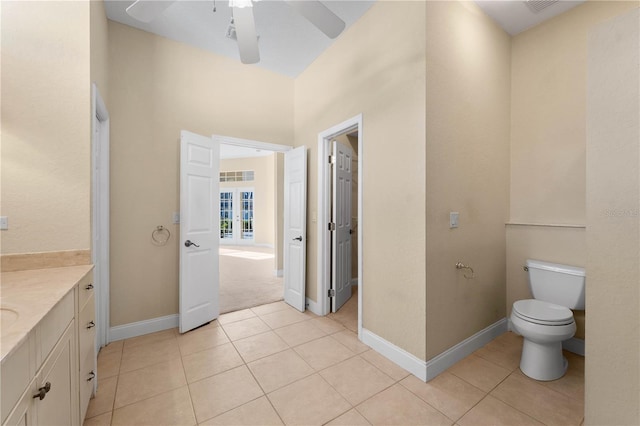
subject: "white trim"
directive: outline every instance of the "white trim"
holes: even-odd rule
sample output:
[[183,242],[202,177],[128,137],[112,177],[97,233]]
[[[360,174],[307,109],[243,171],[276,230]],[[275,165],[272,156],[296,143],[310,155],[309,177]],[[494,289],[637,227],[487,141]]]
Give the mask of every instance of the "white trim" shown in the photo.
[[108,111],[96,84],[92,82],[92,137],[91,141],[92,171],[91,175],[92,181],[92,262],[94,266],[94,285],[97,290],[95,299],[97,324],[96,337],[96,350],[110,342],[109,323],[110,302],[109,251],[110,242],[109,215],[110,191],[109,187],[110,177],[110,161],[109,132],[110,120]]
[[212,135],[214,141],[221,144],[245,147],[259,149],[265,151],[281,152],[285,152],[289,151],[294,148],[291,146],[252,140],[237,138],[229,136],[217,135]]
[[508,331],[508,322],[506,317],[498,321],[466,339],[443,352],[430,360],[426,362],[426,381],[431,380],[444,371],[469,355],[482,347],[500,335]]
[[409,353],[401,348],[391,343],[372,332],[366,329],[362,328],[361,332],[362,342],[410,373],[422,380],[426,382],[426,362]]
[[[329,287],[329,278],[331,274],[329,256],[330,243],[329,232],[326,225],[330,216],[330,179],[331,173],[327,159],[330,153],[330,139],[338,135],[358,130],[358,218],[357,227],[358,249],[358,277],[363,278],[363,209],[362,205],[363,193],[363,162],[364,156],[363,143],[364,139],[363,128],[363,115],[359,114],[318,134],[318,217],[317,221],[318,233],[318,247],[317,303],[319,310],[318,315],[327,315],[331,307],[327,296]],[[362,341],[362,290],[364,283],[360,281],[360,290],[358,294],[358,336]]]
[[352,287],[356,286],[355,287],[359,286],[359,279],[357,278],[352,278],[351,283]]
[[568,340],[562,342],[563,349],[578,355],[585,356],[585,342],[583,339],[575,338],[575,337]]
[[176,314],[150,319],[113,327],[110,328],[110,336],[112,341],[116,341],[130,338],[178,327],[179,321],[179,315]]
[[274,270],[274,276],[279,277],[283,277],[284,273],[284,270],[282,269],[276,269],[278,270]]
[[306,308],[313,313],[319,316],[322,316],[321,312],[320,307],[318,303],[312,300],[307,297],[306,300]]

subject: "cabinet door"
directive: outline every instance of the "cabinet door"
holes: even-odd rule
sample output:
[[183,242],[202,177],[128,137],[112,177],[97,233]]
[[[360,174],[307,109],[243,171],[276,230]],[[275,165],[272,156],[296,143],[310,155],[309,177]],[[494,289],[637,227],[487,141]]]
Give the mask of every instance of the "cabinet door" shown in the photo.
[[50,386],[43,399],[35,398],[35,404],[36,420],[38,424],[55,426],[56,425],[78,425],[77,369],[75,347],[75,323],[73,320],[44,364],[40,373],[36,379],[38,389]]
[[30,426],[36,424],[34,417],[34,400],[33,396],[36,392],[35,378],[29,385],[24,393],[15,406],[12,412],[8,416],[3,426]]

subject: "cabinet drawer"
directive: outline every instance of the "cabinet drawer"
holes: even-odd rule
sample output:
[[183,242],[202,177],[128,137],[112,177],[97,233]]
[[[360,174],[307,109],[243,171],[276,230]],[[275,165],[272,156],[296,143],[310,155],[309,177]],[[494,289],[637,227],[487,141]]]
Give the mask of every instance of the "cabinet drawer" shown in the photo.
[[94,382],[97,380],[95,368],[95,359],[92,351],[80,362],[82,367],[80,371],[79,382],[80,404],[80,419],[82,423],[85,418],[91,396],[93,394]]
[[40,365],[46,358],[62,335],[74,316],[74,307],[75,301],[73,289],[48,313],[38,325],[36,329],[38,354],[37,359],[37,364]]
[[81,279],[77,287],[78,289],[78,302],[79,312],[83,308],[89,298],[93,296],[95,291],[94,288],[93,271],[91,271]]
[[87,356],[88,353],[95,353],[95,343],[96,329],[95,325],[96,321],[95,316],[95,302],[92,294],[87,301],[79,315],[78,323],[79,357],[81,364]]

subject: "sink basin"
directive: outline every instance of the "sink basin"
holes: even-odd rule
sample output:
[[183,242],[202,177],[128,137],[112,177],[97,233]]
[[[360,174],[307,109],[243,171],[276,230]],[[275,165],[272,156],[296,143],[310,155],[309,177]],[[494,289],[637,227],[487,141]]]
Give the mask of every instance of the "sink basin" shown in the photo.
[[0,310],[0,320],[1,328],[2,332],[9,329],[10,326],[17,320],[19,316],[17,312],[11,309],[2,307]]

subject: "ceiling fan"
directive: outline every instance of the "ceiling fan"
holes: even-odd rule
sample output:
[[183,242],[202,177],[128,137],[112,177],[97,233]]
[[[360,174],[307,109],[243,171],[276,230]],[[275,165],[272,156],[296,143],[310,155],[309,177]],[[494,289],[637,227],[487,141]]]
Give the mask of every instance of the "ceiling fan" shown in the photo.
[[[229,5],[232,10],[232,24],[234,28],[240,54],[241,62],[245,64],[252,64],[260,61],[258,39],[253,12],[253,2],[258,0],[229,0]],[[325,6],[320,0],[285,0],[283,1],[295,10],[331,39],[335,38],[345,29],[345,22]],[[135,0],[126,10],[127,14],[139,21],[147,23],[158,17],[175,1],[141,0]]]

